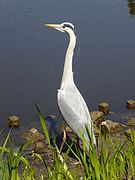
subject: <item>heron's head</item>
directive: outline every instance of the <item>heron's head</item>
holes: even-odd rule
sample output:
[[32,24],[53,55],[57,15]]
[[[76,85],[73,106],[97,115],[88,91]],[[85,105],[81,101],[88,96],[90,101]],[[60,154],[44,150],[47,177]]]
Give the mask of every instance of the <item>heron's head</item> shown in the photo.
[[74,25],[72,23],[68,22],[63,22],[65,23],[57,24],[45,24],[45,26],[52,28],[53,28],[62,32],[68,32],[72,30],[73,32],[74,30]]

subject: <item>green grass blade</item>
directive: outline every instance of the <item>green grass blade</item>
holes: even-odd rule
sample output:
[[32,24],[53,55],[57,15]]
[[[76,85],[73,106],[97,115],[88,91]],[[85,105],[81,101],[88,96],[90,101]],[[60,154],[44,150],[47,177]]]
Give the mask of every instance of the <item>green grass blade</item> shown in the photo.
[[34,177],[34,173],[35,174],[33,169],[27,159],[22,156],[21,155],[20,159],[25,165],[26,166],[27,166],[29,170],[30,170]]
[[3,155],[6,149],[6,146],[9,139],[11,132],[11,128],[6,138],[2,147],[3,147],[2,150],[1,154]]
[[78,161],[80,161],[80,159],[78,155],[77,156],[77,152],[76,154],[72,148],[71,148],[70,147],[67,142],[65,142],[68,147],[69,148],[70,148],[70,149],[70,150]]
[[[71,178],[69,179],[74,180],[73,176],[72,175],[68,169],[67,165],[64,160],[64,159],[60,153],[60,152],[56,144],[54,144],[55,146],[58,157],[62,164],[63,169],[66,174],[67,174],[68,178]],[[68,153],[68,152],[67,151],[67,153]]]
[[35,105],[37,109],[38,113],[41,123],[42,127],[46,137],[47,141],[50,147],[51,144],[49,135],[45,121],[45,120],[39,109],[37,105],[35,103]]

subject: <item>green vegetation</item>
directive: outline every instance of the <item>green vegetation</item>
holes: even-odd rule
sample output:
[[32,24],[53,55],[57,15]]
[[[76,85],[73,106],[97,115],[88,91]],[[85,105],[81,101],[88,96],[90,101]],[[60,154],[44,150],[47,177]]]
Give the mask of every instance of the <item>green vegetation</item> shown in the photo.
[[[51,180],[55,180],[72,179],[70,180],[78,179],[89,180],[87,179],[96,180],[118,180],[125,179],[130,180],[135,179],[135,133],[133,129],[132,133],[130,138],[123,140],[122,144],[116,135],[115,139],[115,143],[110,136],[103,137],[100,133],[99,138],[99,142],[98,153],[93,145],[89,153],[86,152],[85,145],[82,152],[76,145],[76,150],[73,150],[73,143],[69,145],[67,143],[68,149],[63,154],[56,144],[55,138],[54,136],[53,141],[54,147],[51,146],[51,140],[46,126],[45,121],[40,111],[37,106],[40,119],[46,139],[47,140],[49,149],[54,153],[54,157],[53,166],[50,166],[43,157],[42,154],[39,154],[33,151],[30,152],[31,157],[35,157],[41,162],[43,167],[45,170],[44,172],[37,176],[37,169],[31,165],[26,153],[27,153],[26,148],[33,142],[31,141],[26,143],[18,150],[14,150],[14,144],[10,140],[10,136],[13,130],[10,130],[4,142],[0,147],[0,180],[37,180],[35,179],[42,180],[47,179]],[[81,173],[75,171],[69,167],[67,163],[67,159],[69,155],[69,152],[72,152],[80,164],[81,162],[82,169]]]

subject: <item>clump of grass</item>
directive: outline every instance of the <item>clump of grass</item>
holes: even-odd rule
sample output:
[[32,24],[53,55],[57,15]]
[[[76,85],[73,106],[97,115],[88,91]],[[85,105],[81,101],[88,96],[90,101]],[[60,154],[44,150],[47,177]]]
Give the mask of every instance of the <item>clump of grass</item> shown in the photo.
[[[33,141],[25,143],[17,152],[14,148],[13,142],[8,148],[6,143],[10,140],[11,129],[8,134],[2,146],[0,146],[0,176],[2,180],[18,180],[22,179],[31,180],[37,180],[35,179],[42,180],[47,179],[52,180],[59,179],[57,180],[69,179],[74,180],[74,179],[106,180],[110,179],[117,180],[126,179],[130,180],[135,179],[135,134],[134,129],[131,133],[131,139],[125,139],[122,144],[116,135],[115,139],[115,143],[109,135],[104,138],[100,133],[99,138],[99,145],[98,152],[94,145],[89,146],[91,151],[87,152],[85,143],[81,150],[77,145],[73,150],[73,142],[69,146],[66,142],[68,148],[65,153],[62,153],[60,149],[59,149],[55,140],[56,137],[53,137],[53,148],[51,144],[51,139],[48,132],[44,117],[37,106],[37,108],[42,127],[50,150],[54,153],[53,167],[48,164],[41,154],[31,151],[31,156],[39,159],[46,171],[47,172],[36,177],[36,170],[31,164],[27,157],[25,150]],[[67,163],[67,161],[70,151],[79,162],[80,162],[83,169],[80,176],[77,172],[71,171]],[[23,163],[23,169],[20,174],[19,168]],[[92,142],[91,138],[89,142]],[[90,135],[88,133],[89,137],[90,139]]]
[[[104,139],[100,133],[99,139],[100,143],[98,154],[94,145],[90,145],[90,149],[89,154],[86,150],[85,144],[82,152],[77,146],[76,149],[76,153],[72,148],[72,143],[69,147],[63,158],[56,144],[54,142],[57,155],[56,162],[53,170],[49,176],[57,179],[56,175],[60,174],[66,179],[75,179],[74,175],[70,172],[69,173],[68,167],[66,164],[66,160],[70,150],[73,153],[77,160],[81,162],[84,170],[84,172],[82,175],[82,179],[94,179],[101,180],[112,179],[116,180],[120,179],[134,179],[135,177],[135,132],[133,131],[132,131],[130,140],[126,139],[126,136],[124,143],[121,143],[121,142],[117,137],[116,135],[115,140],[115,144],[110,136],[108,136]],[[47,130],[47,128],[43,126],[43,130]],[[45,135],[46,134],[48,132],[44,131]],[[92,142],[91,138],[89,142]],[[90,135],[88,133],[89,137],[90,139]],[[39,111],[40,115],[42,114]],[[42,115],[42,119],[43,121],[43,117]]]
[[[24,165],[24,169],[22,175],[23,177],[28,179],[28,178],[32,180],[33,179],[35,174],[33,169],[30,165],[30,164],[25,157],[25,155],[24,151],[26,148],[31,142],[28,142],[23,145],[22,146],[17,152],[14,148],[14,146],[12,142],[9,148],[6,147],[10,137],[11,131],[12,130],[10,130],[2,146],[0,146],[0,176],[1,180],[20,180],[19,172],[19,168],[21,161]],[[26,175],[27,173],[27,177]]]

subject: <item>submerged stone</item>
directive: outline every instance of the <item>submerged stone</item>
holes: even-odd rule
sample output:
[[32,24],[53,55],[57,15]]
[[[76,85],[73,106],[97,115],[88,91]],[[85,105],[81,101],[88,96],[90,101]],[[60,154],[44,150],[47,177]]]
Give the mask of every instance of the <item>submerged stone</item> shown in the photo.
[[10,116],[9,115],[8,122],[8,126],[11,128],[18,128],[20,125],[20,118],[18,116],[14,115]]
[[104,113],[100,111],[93,111],[91,112],[90,112],[93,123],[94,124],[97,126],[99,126],[104,120]]
[[126,103],[126,107],[129,109],[135,109],[135,100],[127,100]]
[[99,105],[99,111],[103,112],[105,115],[109,113],[109,104],[105,102],[101,103]]
[[45,142],[44,135],[39,132],[38,131],[36,128],[32,128],[24,132],[24,135],[23,133],[22,138],[26,141],[31,141],[31,143],[28,148],[30,148],[30,150],[33,150],[38,153],[43,153],[45,149]]
[[122,129],[123,126],[125,126],[119,123],[115,122],[114,122],[110,120],[107,120],[101,123],[101,130],[104,134],[104,132],[107,133],[119,133]]
[[130,126],[134,126],[135,128],[135,118],[130,118],[128,121],[128,125]]
[[44,135],[39,132],[38,131],[36,128],[32,128],[29,130],[25,131],[22,137],[27,141],[34,141],[32,142],[42,141],[44,139]]

